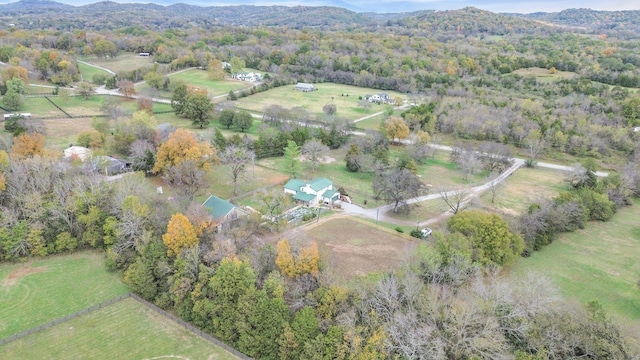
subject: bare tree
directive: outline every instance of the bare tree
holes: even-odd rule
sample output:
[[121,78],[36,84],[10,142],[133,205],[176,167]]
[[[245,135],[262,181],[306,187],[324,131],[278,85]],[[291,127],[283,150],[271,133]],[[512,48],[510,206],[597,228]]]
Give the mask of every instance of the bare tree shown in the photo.
[[393,211],[397,212],[399,207],[406,204],[407,200],[419,196],[424,186],[418,177],[409,170],[401,168],[395,168],[381,173],[376,174],[373,184],[374,193],[377,197],[382,198],[386,201],[393,203]]
[[132,167],[134,171],[142,171],[146,174],[150,174],[155,162],[155,154],[156,150],[154,145],[148,140],[136,140],[131,144],[130,149],[130,159],[132,162]]
[[441,199],[445,202],[450,209],[453,214],[456,214],[461,211],[465,209],[468,204],[465,200],[470,191],[463,189],[456,189],[454,190],[445,190],[440,192]]
[[301,149],[302,153],[311,164],[312,172],[315,172],[318,164],[326,157],[330,150],[328,146],[324,145],[320,140],[316,139],[311,139],[304,144]]
[[483,142],[480,147],[480,158],[484,165],[484,168],[490,172],[501,172],[510,166],[512,154],[509,148],[504,144],[493,142]]
[[200,169],[194,161],[184,161],[179,164],[168,168],[163,175],[165,182],[174,186],[178,192],[189,200],[192,201],[196,193],[207,185],[204,178],[205,174],[204,170]]
[[546,143],[539,130],[531,132],[524,140],[524,144],[529,152],[529,158],[526,163],[527,167],[531,167],[535,166],[536,160],[539,155],[545,151],[546,147]]
[[231,145],[231,146],[226,147],[225,151],[220,154],[221,163],[227,166],[228,169],[233,182],[234,188],[233,193],[237,196],[237,189],[238,181],[244,176],[247,164],[255,158],[254,152],[246,148]]
[[492,172],[489,177],[489,189],[491,193],[491,201],[492,205],[495,202],[495,198],[500,187],[502,183],[498,180],[499,174],[494,172]]

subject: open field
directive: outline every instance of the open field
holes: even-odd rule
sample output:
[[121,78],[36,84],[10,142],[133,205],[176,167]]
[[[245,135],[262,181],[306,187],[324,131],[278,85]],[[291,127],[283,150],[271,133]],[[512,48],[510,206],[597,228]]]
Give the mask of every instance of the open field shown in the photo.
[[26,337],[0,347],[3,358],[13,359],[152,359],[168,358],[191,359],[237,359],[237,357],[214,345],[176,323],[162,316],[135,300],[130,298],[116,303],[99,310]]
[[137,54],[139,53],[125,53],[121,52],[114,58],[110,58],[100,59],[94,56],[90,57],[80,57],[81,60],[104,67],[115,72],[126,71],[132,71],[144,66],[151,66],[154,64],[153,57],[142,57]]
[[250,89],[253,85],[250,83],[228,78],[223,80],[209,80],[207,71],[198,69],[192,69],[190,70],[168,75],[172,82],[182,82],[199,88],[203,88],[207,89],[209,95],[214,96],[229,94],[229,91],[236,91],[244,89]]
[[412,251],[418,246],[418,240],[357,218],[338,217],[322,221],[317,225],[311,225],[303,229],[304,233],[303,241],[317,241],[325,267],[331,270],[338,281],[351,279],[355,277],[398,268],[405,264]]
[[99,74],[103,74],[107,76],[111,76],[111,74],[101,69],[82,63],[78,62],[78,67],[83,81],[92,83],[93,77],[94,75]]
[[513,215],[517,215],[527,210],[532,203],[539,203],[544,200],[557,196],[560,191],[569,190],[566,182],[564,182],[564,173],[560,171],[556,171],[548,169],[522,167],[498,186],[498,188],[493,205],[491,202],[492,195],[490,191],[485,192],[481,197],[484,206],[493,208],[502,213]]
[[592,300],[598,300],[610,315],[614,316],[623,322],[638,325],[640,320],[640,290],[637,283],[640,278],[640,225],[637,221],[640,217],[640,202],[636,201],[634,206],[620,209],[610,222],[590,222],[584,229],[571,233],[563,234],[551,244],[534,253],[528,258],[520,259],[510,270],[513,276],[519,277],[530,271],[541,273],[551,278],[566,298],[576,300],[583,305]]
[[[359,118],[385,109],[385,105],[371,104],[371,107],[366,111],[357,105],[359,96],[363,97],[367,94],[373,94],[380,93],[380,90],[359,87],[332,83],[320,83],[315,85],[319,90],[305,93],[293,90],[294,85],[289,85],[276,88],[263,92],[258,93],[247,97],[238,99],[236,103],[238,107],[258,111],[263,111],[268,105],[279,105],[285,108],[289,108],[300,107],[318,116],[323,116],[322,107],[326,104],[332,103],[336,105],[337,111],[336,116],[342,117],[351,120]],[[395,92],[386,92],[392,98],[398,96],[404,99],[406,95]],[[348,94],[348,96],[342,96],[342,94]]]
[[46,130],[46,147],[48,148],[60,150],[66,149],[71,144],[76,144],[78,136],[80,133],[93,130],[91,118],[86,118],[72,119],[64,117],[57,119],[49,119],[41,120]]
[[572,72],[568,72],[556,70],[552,75],[549,71],[549,69],[539,68],[534,67],[532,68],[526,68],[513,71],[513,73],[522,76],[533,76],[539,79],[544,81],[549,80],[558,80],[566,78],[572,78],[576,76],[576,74]]
[[37,117],[60,116],[66,116],[46,99],[42,97],[33,97],[31,98],[26,98],[24,104],[19,112],[28,112],[32,114],[32,116]]
[[42,259],[36,259],[20,264],[3,264],[0,268],[0,339],[73,313],[129,292],[128,287],[120,281],[118,274],[107,272],[104,265],[104,253],[97,251],[84,251],[68,255],[52,256]]

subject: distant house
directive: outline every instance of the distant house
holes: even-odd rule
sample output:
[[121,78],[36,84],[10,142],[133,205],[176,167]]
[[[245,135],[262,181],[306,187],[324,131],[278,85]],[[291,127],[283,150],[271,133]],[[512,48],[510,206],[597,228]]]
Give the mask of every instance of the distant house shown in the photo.
[[239,72],[235,74],[232,77],[239,80],[249,82],[257,82],[262,80],[262,75],[258,73],[250,72]]
[[370,102],[380,104],[385,104],[392,103],[392,99],[385,93],[378,93],[380,94],[375,94],[371,95],[369,94],[365,95],[365,99]]
[[319,90],[312,84],[308,83],[297,83],[294,88],[294,90],[304,92],[308,92],[315,91]]
[[306,204],[307,205],[313,205],[323,203],[328,204],[339,199],[340,193],[333,188],[333,184],[328,178],[317,178],[309,182],[298,179],[290,179],[284,186],[284,193],[293,195],[293,199]]
[[225,200],[213,195],[211,195],[203,204],[203,205],[211,215],[212,219],[218,222],[218,230],[225,226],[227,226],[238,219],[249,215],[249,213],[244,210]]
[[79,146],[72,146],[64,150],[64,157],[67,158],[77,158],[83,161],[84,161],[92,156],[92,151],[89,149],[85,147]]

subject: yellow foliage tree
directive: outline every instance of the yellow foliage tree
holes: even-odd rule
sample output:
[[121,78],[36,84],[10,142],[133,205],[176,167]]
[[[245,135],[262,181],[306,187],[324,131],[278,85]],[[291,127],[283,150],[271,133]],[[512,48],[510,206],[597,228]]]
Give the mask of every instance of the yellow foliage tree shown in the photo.
[[409,136],[410,132],[409,128],[405,122],[404,119],[398,116],[391,116],[385,123],[385,129],[387,134],[393,143],[396,139],[405,139]]
[[219,159],[214,148],[210,145],[204,142],[199,141],[194,133],[184,129],[178,129],[170,134],[168,140],[159,147],[156,157],[156,162],[152,172],[156,173],[160,173],[165,171],[171,167],[186,161],[193,161],[200,168],[205,170],[209,169],[210,165],[219,163]]
[[310,273],[309,274],[315,275],[318,273],[319,257],[318,245],[314,242],[308,246],[302,249],[299,256],[296,260],[296,273],[299,275]]
[[183,249],[192,247],[197,245],[199,240],[197,236],[197,231],[188,219],[187,217],[182,214],[178,213],[172,216],[168,224],[167,232],[162,237],[164,242],[167,247],[167,256],[176,256],[180,254]]
[[293,278],[297,276],[295,263],[294,258],[292,254],[290,245],[287,239],[281,239],[277,244],[277,253],[276,264],[280,269],[282,274]]
[[5,81],[10,80],[14,78],[18,78],[23,80],[26,83],[28,83],[28,70],[25,68],[21,66],[12,66],[6,69],[6,77]]
[[12,156],[16,158],[24,158],[43,155],[44,148],[45,138],[42,134],[36,133],[32,134],[24,133],[14,138],[14,142],[12,148]]
[[277,253],[276,264],[280,269],[282,274],[292,278],[305,274],[309,274],[316,275],[319,267],[319,253],[317,244],[314,242],[301,250],[296,259],[292,253],[291,247],[287,239],[281,239],[277,245]]

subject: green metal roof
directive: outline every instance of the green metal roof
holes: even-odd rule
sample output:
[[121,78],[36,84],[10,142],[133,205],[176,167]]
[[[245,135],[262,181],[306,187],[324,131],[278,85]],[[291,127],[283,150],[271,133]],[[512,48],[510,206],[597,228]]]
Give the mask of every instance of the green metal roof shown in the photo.
[[338,190],[328,190],[323,193],[323,197],[326,198],[331,199],[336,196],[337,193],[338,195]]
[[235,206],[231,203],[216,196],[212,195],[202,204],[210,213],[214,220],[220,219],[224,217],[232,211]]
[[310,185],[311,189],[316,190],[314,191],[319,191],[327,187],[332,185],[332,183],[329,179],[322,177],[324,178],[318,178],[311,181]]
[[284,186],[285,189],[292,190],[297,192],[301,191],[300,188],[306,186],[307,183],[305,181],[298,179],[290,179]]
[[302,192],[300,192],[292,196],[294,199],[306,202],[310,202],[316,198],[316,196],[311,194],[307,194]]

